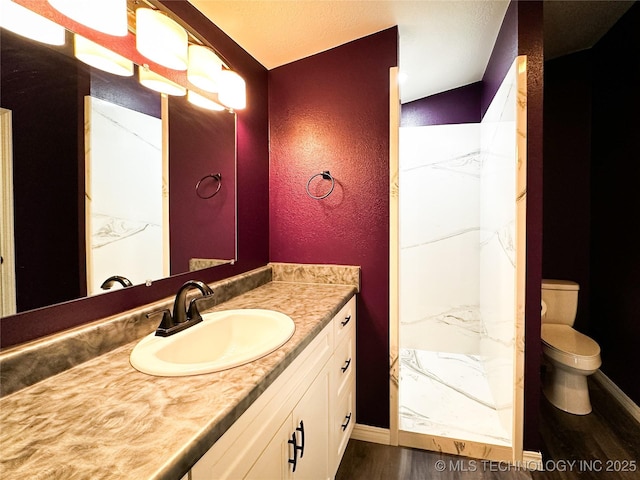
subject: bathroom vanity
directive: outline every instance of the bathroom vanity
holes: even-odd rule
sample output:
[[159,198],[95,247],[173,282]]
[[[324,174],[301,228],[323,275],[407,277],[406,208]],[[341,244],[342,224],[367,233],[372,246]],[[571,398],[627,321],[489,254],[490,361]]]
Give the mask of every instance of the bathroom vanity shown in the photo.
[[[158,326],[145,319],[144,313],[169,305],[171,299],[88,326],[0,353],[3,383],[10,375],[37,375],[27,364],[31,358],[38,369],[51,368],[51,375],[5,396],[0,401],[0,478],[28,478],[103,479],[122,478],[151,479],[179,479],[190,473],[190,479],[249,478],[291,478],[294,466],[299,476],[311,471],[314,478],[333,478],[355,421],[355,295],[360,280],[345,280],[342,273],[327,276],[311,274],[312,281],[326,283],[310,283],[307,267],[283,267],[276,264],[210,286],[224,301],[204,311],[250,308],[277,310],[293,318],[296,332],[281,348],[257,360],[225,371],[185,377],[158,377],[140,373],[129,364],[130,353],[140,339]],[[80,349],[100,351],[116,336],[133,329],[137,338],[56,374],[56,365]],[[247,276],[251,288],[237,288],[236,283],[245,280]],[[235,296],[228,291],[243,292]]]
[[334,478],[355,421],[355,296],[351,299],[313,341],[195,465],[191,470],[191,480],[234,478],[264,479],[285,479],[296,473],[301,478]]

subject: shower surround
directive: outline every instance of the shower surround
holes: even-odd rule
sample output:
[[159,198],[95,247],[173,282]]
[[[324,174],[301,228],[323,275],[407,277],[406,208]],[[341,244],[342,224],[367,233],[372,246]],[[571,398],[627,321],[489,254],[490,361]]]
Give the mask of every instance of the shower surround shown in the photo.
[[521,173],[524,163],[518,156],[518,144],[527,134],[517,128],[517,120],[526,110],[526,92],[518,91],[518,68],[523,59],[515,60],[481,123],[400,128],[399,202],[400,206],[399,409],[399,430],[505,446],[512,445],[514,393],[518,377],[515,360],[517,351],[522,351],[519,327],[522,321],[518,276],[518,256],[524,253],[524,245],[519,239],[524,230],[525,181]]

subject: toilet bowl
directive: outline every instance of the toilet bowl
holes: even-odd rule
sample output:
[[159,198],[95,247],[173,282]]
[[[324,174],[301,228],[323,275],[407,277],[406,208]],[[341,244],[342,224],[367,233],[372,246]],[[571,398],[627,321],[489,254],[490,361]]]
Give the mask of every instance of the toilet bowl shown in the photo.
[[592,411],[587,382],[587,376],[592,374],[601,366],[600,347],[594,340],[572,328],[577,310],[577,301],[579,286],[574,282],[555,280],[542,280],[542,323],[541,332],[543,356],[548,367],[543,379],[543,393],[550,403],[566,412],[584,416]]

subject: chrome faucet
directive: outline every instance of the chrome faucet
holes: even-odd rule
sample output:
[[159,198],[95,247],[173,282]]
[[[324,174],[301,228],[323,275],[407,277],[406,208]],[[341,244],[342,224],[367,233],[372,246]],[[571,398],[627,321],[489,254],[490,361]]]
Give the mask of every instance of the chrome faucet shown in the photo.
[[189,290],[193,288],[199,289],[203,297],[207,297],[214,294],[213,290],[207,285],[200,281],[190,280],[183,284],[177,292],[173,308],[173,317],[168,310],[162,310],[163,316],[162,320],[156,331],[156,336],[169,336],[196,324],[201,322],[202,318],[198,310],[196,302],[199,298],[194,298],[190,301],[188,309],[186,305],[186,297]]
[[121,284],[123,288],[124,287],[128,287],[132,286],[132,282],[125,277],[119,275],[115,275],[106,279],[101,285],[101,289],[108,290],[117,283]]

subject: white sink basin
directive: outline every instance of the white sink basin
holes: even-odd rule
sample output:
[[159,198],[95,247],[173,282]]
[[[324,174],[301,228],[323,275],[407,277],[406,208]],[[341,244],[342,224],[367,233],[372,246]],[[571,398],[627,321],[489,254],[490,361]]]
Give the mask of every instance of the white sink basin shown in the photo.
[[143,338],[134,348],[130,357],[131,366],[144,373],[159,376],[184,376],[209,373],[227,369],[247,363],[262,357],[276,350],[290,339],[295,330],[295,324],[289,316],[276,311],[257,309],[239,309],[202,314],[203,321],[176,334],[166,337],[155,336],[155,332]]

